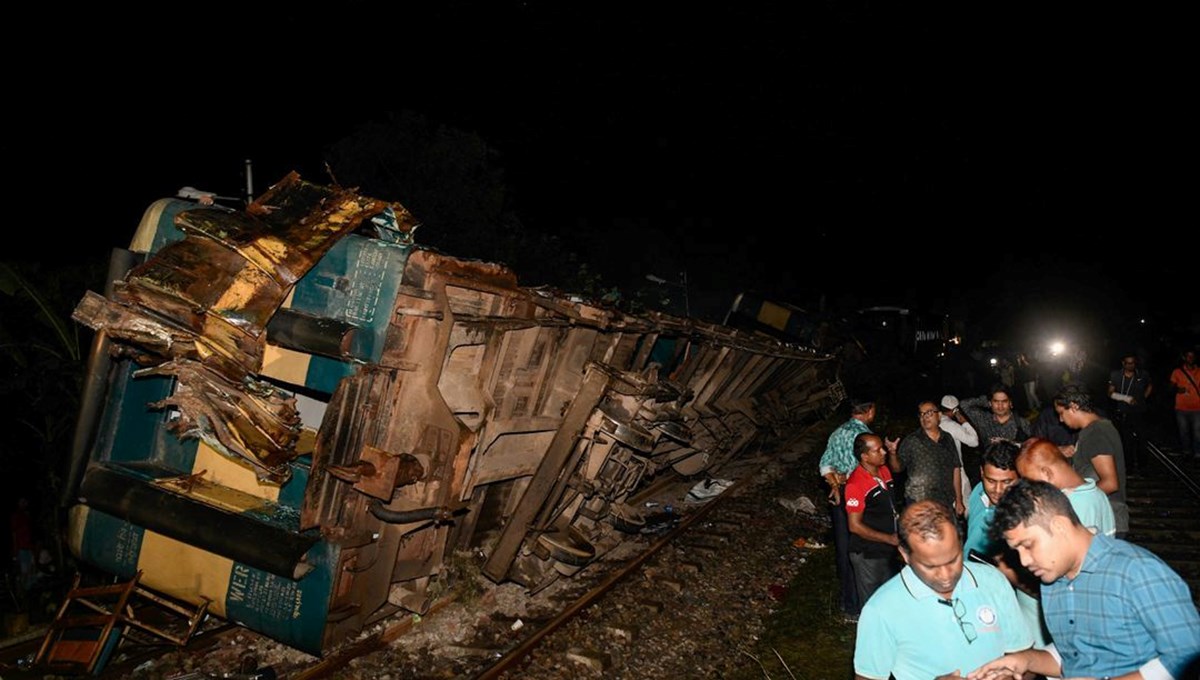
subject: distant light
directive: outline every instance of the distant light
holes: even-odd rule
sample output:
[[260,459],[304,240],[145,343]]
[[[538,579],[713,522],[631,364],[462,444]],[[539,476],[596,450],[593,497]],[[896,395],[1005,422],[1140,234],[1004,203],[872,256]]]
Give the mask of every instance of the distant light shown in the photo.
[[887,321],[882,321],[882,325],[883,327],[887,327]]
[[960,345],[962,341],[962,340],[961,336],[954,336],[948,341],[952,344],[956,345]]
[[998,359],[994,357],[993,357],[989,359],[989,364],[994,367],[998,364]]
[[1053,341],[1050,346],[1050,351],[1053,356],[1058,356],[1065,352],[1066,347],[1064,342],[1060,341]]
[[1141,320],[1140,318],[1140,323],[1144,325],[1145,323],[1146,325],[1146,319],[1142,318]]

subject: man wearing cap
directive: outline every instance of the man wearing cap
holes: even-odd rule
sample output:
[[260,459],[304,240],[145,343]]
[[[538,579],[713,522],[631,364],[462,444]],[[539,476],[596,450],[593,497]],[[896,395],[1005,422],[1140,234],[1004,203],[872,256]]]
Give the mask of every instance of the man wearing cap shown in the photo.
[[[962,493],[962,498],[967,499],[971,494],[971,489],[966,472],[966,468],[963,464],[962,446],[975,447],[979,445],[978,435],[974,428],[959,408],[959,401],[955,395],[946,395],[941,398],[939,428],[952,437],[957,454],[960,471],[960,485]],[[969,516],[970,509],[968,504],[965,512]]]
[[[859,434],[871,433],[869,425],[876,417],[876,406],[873,400],[858,399],[851,402],[851,417],[830,434],[826,448],[819,462],[819,472],[830,487],[829,495],[831,527],[835,549],[837,570],[840,584],[840,606],[845,616],[851,620],[856,620],[861,607],[857,592],[857,587],[849,555],[850,531],[842,494],[842,490],[850,474],[860,464],[853,448],[855,439]],[[896,441],[885,441],[884,445],[889,451],[895,449]]]

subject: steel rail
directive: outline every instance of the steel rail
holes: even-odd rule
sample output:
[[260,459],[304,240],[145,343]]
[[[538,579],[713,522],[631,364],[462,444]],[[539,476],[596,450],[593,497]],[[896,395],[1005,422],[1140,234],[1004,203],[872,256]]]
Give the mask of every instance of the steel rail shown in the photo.
[[691,526],[728,498],[735,495],[750,476],[736,482],[722,493],[701,507],[685,516],[679,525],[663,536],[636,557],[608,576],[601,582],[571,604],[550,621],[535,632],[481,673],[475,676],[475,680],[489,680],[497,677],[520,661],[534,649],[547,637],[583,610],[599,599],[630,573],[667,545],[684,533]]

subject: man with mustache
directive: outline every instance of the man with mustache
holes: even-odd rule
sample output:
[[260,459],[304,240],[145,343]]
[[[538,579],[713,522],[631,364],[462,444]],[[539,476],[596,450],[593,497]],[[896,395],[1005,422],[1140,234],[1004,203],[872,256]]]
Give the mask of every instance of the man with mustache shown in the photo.
[[1010,652],[1029,649],[1033,643],[1008,580],[994,566],[978,563],[964,564],[962,547],[955,516],[947,506],[929,499],[909,505],[902,513],[898,527],[899,551],[907,566],[877,590],[863,608],[857,632],[854,665],[857,680],[885,680],[891,675],[897,680],[921,680],[962,677],[962,673]]

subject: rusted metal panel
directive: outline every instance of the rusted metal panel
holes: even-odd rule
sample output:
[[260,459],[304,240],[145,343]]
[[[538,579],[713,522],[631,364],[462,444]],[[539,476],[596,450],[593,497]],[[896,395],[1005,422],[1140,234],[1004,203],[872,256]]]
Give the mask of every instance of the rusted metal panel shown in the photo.
[[541,459],[538,469],[521,499],[516,512],[509,520],[483,568],[482,572],[497,581],[503,580],[534,519],[543,508],[554,485],[562,473],[564,464],[577,444],[577,434],[591,415],[608,382],[608,376],[601,371],[590,370],[586,373],[580,390],[564,418],[562,427],[557,431],[547,452]]

